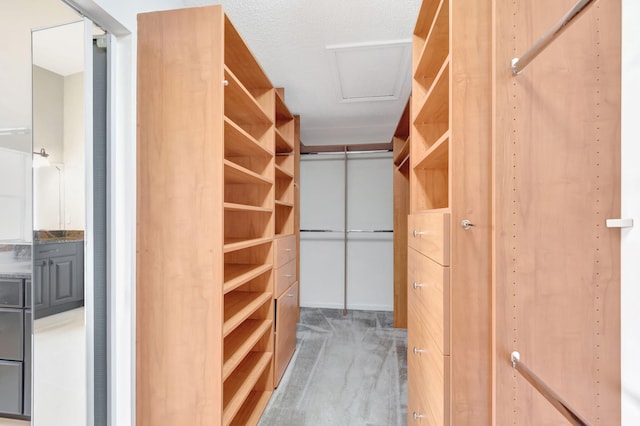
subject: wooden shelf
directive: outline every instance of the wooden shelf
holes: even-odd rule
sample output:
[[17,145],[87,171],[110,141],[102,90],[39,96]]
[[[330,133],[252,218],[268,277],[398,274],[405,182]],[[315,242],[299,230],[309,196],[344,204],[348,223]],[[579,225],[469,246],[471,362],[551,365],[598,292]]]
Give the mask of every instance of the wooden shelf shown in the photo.
[[294,179],[294,177],[293,173],[286,170],[282,167],[280,165],[276,164],[275,166],[276,176],[280,175],[280,176],[288,178]]
[[428,34],[414,71],[414,77],[417,82],[426,81],[428,86],[433,80],[448,54],[449,44],[448,40],[449,36],[449,0],[440,0],[433,23]]
[[423,1],[419,11],[414,31],[414,37],[418,37],[418,41],[414,39],[414,45],[417,44],[421,48],[425,41],[428,35],[438,8],[441,2],[433,1]]
[[413,121],[414,126],[419,126],[423,124],[440,123],[448,123],[449,111],[449,55],[438,73],[432,85],[426,95],[421,107],[417,112],[416,117]]
[[260,184],[269,185],[273,184],[273,180],[270,179],[243,167],[236,164],[229,160],[224,159],[224,178],[226,184],[232,183],[239,184]]
[[416,160],[414,164],[414,169],[439,169],[448,168],[449,144],[450,132],[447,131],[427,150],[422,158]]
[[276,153],[293,153],[294,149],[292,142],[287,140],[280,130],[276,126],[275,130],[276,138],[275,137],[276,143]]
[[242,426],[258,424],[259,420],[271,397],[272,391],[252,391],[247,398],[245,403],[239,411],[230,426]]
[[274,155],[272,151],[263,146],[261,143],[235,123],[229,117],[224,117],[225,147],[225,157],[242,156],[261,156],[270,157]]
[[273,209],[269,208],[242,204],[226,202],[225,201],[224,206],[225,211],[242,211],[259,212],[263,212],[267,213],[273,211]]
[[400,149],[396,154],[394,151],[394,163],[397,167],[401,167],[401,166],[407,159],[409,155],[410,149],[410,140],[408,137]]
[[270,242],[273,239],[269,237],[263,237],[259,238],[252,239],[230,238],[224,238],[224,253],[226,253],[252,247]]
[[224,340],[224,353],[223,376],[223,380],[226,380],[235,369],[242,361],[260,339],[264,336],[266,332],[271,330],[272,320],[256,320],[248,319],[242,323],[239,327]]
[[224,63],[229,69],[233,71],[244,85],[253,88],[260,88],[271,89],[272,85],[266,74],[248,47],[227,16],[225,14],[224,19]]
[[278,207],[286,207],[293,208],[295,203],[282,201],[279,200],[275,200],[276,209]]
[[224,280],[223,293],[225,294],[231,291],[257,277],[271,270],[272,268],[272,264],[224,264]]
[[225,115],[237,124],[241,126],[244,124],[254,125],[258,122],[267,125],[273,124],[271,119],[252,95],[231,71],[226,65],[224,71],[225,78],[228,84],[225,88]]
[[241,364],[237,368],[234,374],[225,381],[223,395],[223,425],[229,425],[244,403],[265,370],[272,361],[272,352],[254,352],[249,354]]
[[276,103],[275,107],[276,115],[276,120],[293,120],[293,116],[286,105],[283,98],[278,90],[276,90]]
[[230,333],[267,301],[271,300],[272,296],[271,292],[250,292],[234,291],[226,294],[224,297],[225,304],[224,309],[224,315],[223,336],[225,337]]

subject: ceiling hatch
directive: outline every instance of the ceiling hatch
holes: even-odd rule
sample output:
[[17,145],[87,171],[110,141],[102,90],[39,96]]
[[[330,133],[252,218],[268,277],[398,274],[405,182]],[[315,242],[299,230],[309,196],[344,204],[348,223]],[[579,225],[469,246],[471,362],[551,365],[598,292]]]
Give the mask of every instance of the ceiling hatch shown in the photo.
[[337,45],[327,46],[335,87],[339,102],[356,102],[389,101],[398,100],[405,85],[409,82],[411,62],[411,40],[406,40],[359,44]]

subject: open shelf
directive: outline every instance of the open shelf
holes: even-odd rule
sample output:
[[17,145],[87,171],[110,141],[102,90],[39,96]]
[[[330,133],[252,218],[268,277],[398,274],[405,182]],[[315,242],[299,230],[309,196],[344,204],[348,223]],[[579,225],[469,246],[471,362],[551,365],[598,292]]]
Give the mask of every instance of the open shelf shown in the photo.
[[225,65],[224,75],[228,84],[225,88],[225,115],[243,128],[243,124],[254,125],[258,122],[268,125],[274,124],[273,122],[254,97],[244,86],[229,68]]
[[236,371],[224,382],[223,397],[223,425],[229,425],[244,403],[258,381],[272,361],[272,352],[251,352],[245,359],[236,369]]
[[416,159],[414,166],[417,169],[440,169],[448,167],[449,139],[451,133],[447,131],[429,148],[421,158]]
[[252,247],[271,242],[272,239],[269,237],[264,237],[252,239],[234,238],[230,238],[224,237],[224,253],[227,253]]
[[394,164],[399,167],[406,161],[409,155],[410,147],[410,139],[408,138],[403,141],[397,138],[394,138],[394,144],[396,141],[398,139],[398,142],[402,144],[397,153],[394,149]]
[[257,292],[233,291],[224,295],[224,317],[223,336],[225,337],[230,333],[266,302],[271,300],[272,296],[271,292]]
[[274,202],[277,207],[294,207],[294,203],[290,202],[286,202],[278,200],[274,200],[276,201]]
[[276,163],[275,168],[276,173],[276,177],[278,177],[278,176],[287,178],[294,179],[293,172],[285,169],[283,167]]
[[248,319],[241,324],[235,331],[225,338],[224,343],[224,349],[223,380],[226,380],[229,376],[242,361],[245,357],[257,343],[269,331],[271,331],[272,320],[258,320]]
[[449,111],[449,64],[450,62],[448,58],[442,65],[434,81],[426,95],[421,107],[417,110],[416,117],[413,122],[416,127],[423,124],[440,123],[448,123]]
[[[414,30],[414,46],[417,46],[421,51],[433,23],[434,18],[438,9],[442,2],[434,1],[423,1],[418,16]],[[415,52],[413,56],[417,56]]]
[[270,157],[274,155],[273,151],[268,148],[261,142],[256,139],[239,126],[228,117],[224,117],[225,151],[225,158],[249,156],[253,157],[258,156]]
[[293,120],[293,116],[286,105],[282,96],[278,90],[276,90],[276,103],[275,107],[276,115],[276,121],[287,120]]
[[272,89],[272,84],[264,71],[244,41],[227,16],[225,14],[224,29],[224,64],[237,75],[238,79],[250,90],[256,90],[261,89],[268,90]]
[[441,0],[437,9],[435,17],[417,62],[414,72],[414,77],[415,81],[424,87],[429,87],[448,54],[449,50],[449,0]]
[[289,140],[282,134],[281,130],[276,127],[275,131],[276,139],[275,137],[276,143],[276,152],[281,153],[293,153],[294,148],[293,143]]
[[226,184],[244,184],[248,183],[253,184],[260,184],[269,185],[273,184],[273,180],[259,174],[225,159],[224,162],[224,178]]
[[225,211],[240,211],[263,212],[272,212],[273,209],[266,207],[262,207],[250,205],[241,204],[237,203],[225,202],[224,207]]
[[268,403],[272,393],[271,391],[258,391],[254,390],[248,396],[244,404],[235,417],[230,426],[243,426],[257,424],[262,414]]
[[271,264],[224,264],[224,280],[223,293],[225,294],[241,286],[255,278],[273,269]]

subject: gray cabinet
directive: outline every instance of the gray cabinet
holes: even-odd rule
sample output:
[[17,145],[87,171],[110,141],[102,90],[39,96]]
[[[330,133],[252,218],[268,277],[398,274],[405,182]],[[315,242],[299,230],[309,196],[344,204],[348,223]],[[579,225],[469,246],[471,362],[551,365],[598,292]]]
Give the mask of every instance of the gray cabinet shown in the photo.
[[16,278],[2,275],[0,279],[0,416],[7,414],[16,417],[29,416],[31,400],[30,396],[25,400],[25,381],[29,380],[28,387],[30,395],[31,365],[31,319],[25,304],[26,287],[30,281],[23,278]]
[[71,242],[62,242],[42,243],[35,245],[34,256],[33,286],[34,314],[36,319],[79,307],[84,306],[84,245],[82,241],[75,241]]

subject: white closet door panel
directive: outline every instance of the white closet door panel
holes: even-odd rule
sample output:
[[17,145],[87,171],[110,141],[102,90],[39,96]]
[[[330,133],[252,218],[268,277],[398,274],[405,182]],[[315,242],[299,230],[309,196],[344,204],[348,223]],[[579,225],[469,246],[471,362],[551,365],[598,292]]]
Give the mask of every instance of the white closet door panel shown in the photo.
[[301,229],[327,229],[342,230],[344,226],[344,164],[343,155],[334,155],[302,156],[300,164],[300,180],[301,190],[300,199]]
[[347,309],[364,310],[374,310],[393,311],[393,234],[350,234],[348,242],[348,268],[347,279],[348,283],[347,296]]
[[306,307],[315,307],[343,309],[344,258],[344,242],[342,234],[326,234],[314,233],[301,236],[300,251],[300,273],[300,305]]
[[368,154],[349,154],[348,167],[348,229],[378,230],[382,229],[393,230],[393,166],[391,153],[370,153]]

